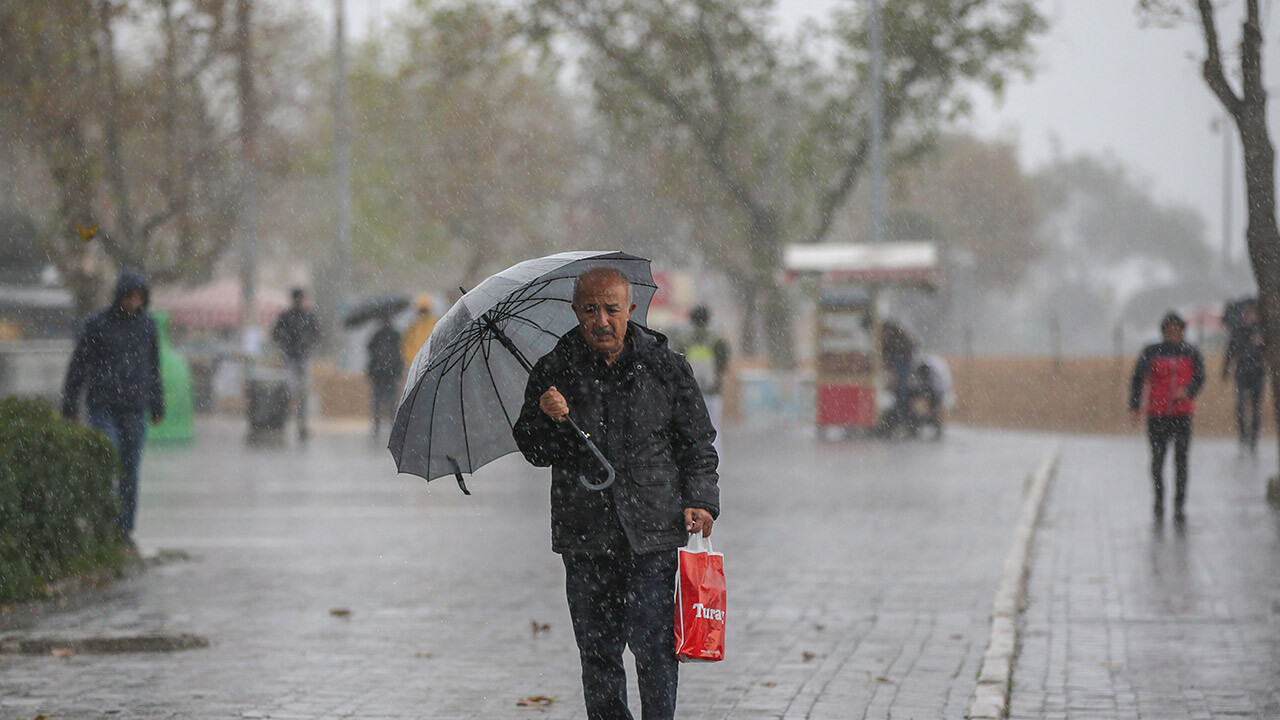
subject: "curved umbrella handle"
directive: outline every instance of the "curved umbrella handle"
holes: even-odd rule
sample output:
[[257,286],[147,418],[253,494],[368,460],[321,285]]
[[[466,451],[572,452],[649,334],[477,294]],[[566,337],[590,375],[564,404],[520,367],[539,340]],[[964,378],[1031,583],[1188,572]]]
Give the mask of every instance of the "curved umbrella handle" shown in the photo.
[[597,460],[604,468],[606,472],[606,477],[601,483],[591,483],[582,474],[577,478],[582,486],[590,490],[604,490],[613,484],[616,474],[614,468],[594,443],[571,417],[566,416],[565,419],[587,446]]

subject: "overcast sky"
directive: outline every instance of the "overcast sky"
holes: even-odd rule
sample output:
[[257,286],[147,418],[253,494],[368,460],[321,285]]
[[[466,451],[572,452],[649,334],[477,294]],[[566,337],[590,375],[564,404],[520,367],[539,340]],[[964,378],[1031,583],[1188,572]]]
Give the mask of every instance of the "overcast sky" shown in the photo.
[[[1122,162],[1161,199],[1191,205],[1203,215],[1209,241],[1217,247],[1222,236],[1223,139],[1210,128],[1214,118],[1222,112],[1198,74],[1203,45],[1196,26],[1189,24],[1171,29],[1140,28],[1133,0],[1041,0],[1042,9],[1051,22],[1050,32],[1040,40],[1035,78],[1011,85],[1002,103],[980,102],[968,128],[981,135],[1016,138],[1025,167],[1033,169],[1049,161],[1054,153],[1110,155]],[[867,0],[778,0],[779,21],[791,27],[807,18],[821,18],[841,3]],[[403,0],[347,0],[353,29],[367,28],[371,12],[386,15],[405,4]],[[1234,144],[1235,257],[1243,256],[1243,205],[1238,142]],[[1273,45],[1267,78],[1280,91],[1280,59]],[[1224,45],[1235,46],[1233,23],[1220,29],[1231,34]],[[322,12],[332,7],[331,0],[311,0]],[[1267,24],[1267,40],[1274,39],[1273,24]],[[1273,136],[1280,123],[1273,119]]]

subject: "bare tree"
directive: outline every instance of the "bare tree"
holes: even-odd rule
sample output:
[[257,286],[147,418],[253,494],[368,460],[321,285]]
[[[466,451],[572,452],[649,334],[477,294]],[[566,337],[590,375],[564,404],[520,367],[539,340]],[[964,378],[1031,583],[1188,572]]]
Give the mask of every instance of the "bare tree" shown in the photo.
[[1280,230],[1276,216],[1275,153],[1267,123],[1267,93],[1263,78],[1263,34],[1259,0],[1245,0],[1241,21],[1237,68],[1227,68],[1219,32],[1220,9],[1210,0],[1138,0],[1138,10],[1148,19],[1164,23],[1192,17],[1201,31],[1205,45],[1202,73],[1203,79],[1235,124],[1242,142],[1247,214],[1246,237],[1250,261],[1259,290],[1259,308],[1272,392],[1273,412],[1280,422]]
[[[40,3],[0,3],[0,89],[8,99],[0,120],[17,138],[35,148],[46,167],[51,195],[40,230],[41,243],[71,289],[81,314],[93,307],[103,266],[91,261],[98,248],[117,265],[144,268],[158,283],[205,273],[226,247],[234,219],[234,183],[223,147],[226,132],[209,86],[218,81],[226,48],[226,0],[190,3],[167,0],[52,0]],[[116,33],[124,26],[145,40],[145,51],[122,58]]]

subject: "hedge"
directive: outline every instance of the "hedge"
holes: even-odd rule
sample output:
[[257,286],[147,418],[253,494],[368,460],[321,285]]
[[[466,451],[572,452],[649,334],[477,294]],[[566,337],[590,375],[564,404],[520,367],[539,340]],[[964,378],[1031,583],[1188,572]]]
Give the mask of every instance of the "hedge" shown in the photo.
[[7,398],[0,400],[0,602],[23,600],[48,595],[49,582],[99,569],[118,569],[128,560],[129,548],[116,529],[118,502],[112,481],[118,465],[115,450],[103,433],[62,418],[47,401]]

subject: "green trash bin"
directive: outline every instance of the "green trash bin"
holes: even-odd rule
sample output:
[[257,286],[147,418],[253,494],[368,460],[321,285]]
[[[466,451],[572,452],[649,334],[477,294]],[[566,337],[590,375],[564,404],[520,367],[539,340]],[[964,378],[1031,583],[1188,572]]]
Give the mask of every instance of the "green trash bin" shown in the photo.
[[159,311],[153,314],[158,327],[160,350],[160,368],[166,408],[165,418],[161,424],[148,424],[148,441],[163,442],[191,442],[194,438],[194,400],[191,373],[186,361],[173,347],[169,338],[170,319],[167,312]]

